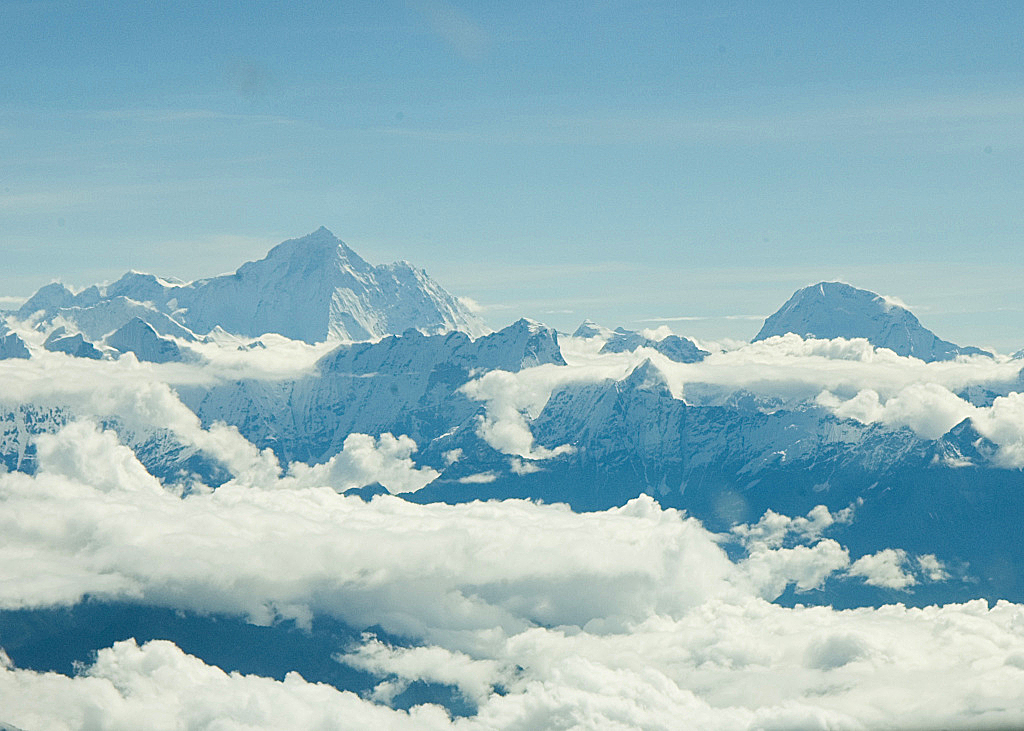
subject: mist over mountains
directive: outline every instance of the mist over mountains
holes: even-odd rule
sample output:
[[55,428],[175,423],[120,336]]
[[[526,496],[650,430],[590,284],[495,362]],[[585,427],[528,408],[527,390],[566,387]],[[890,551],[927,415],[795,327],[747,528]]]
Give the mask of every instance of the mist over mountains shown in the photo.
[[[175,698],[197,692],[188,682],[160,683],[161,675],[199,677],[222,688],[222,699],[282,698],[301,714],[343,714],[392,726],[498,728],[558,725],[587,705],[592,725],[626,717],[641,726],[669,728],[682,712],[711,728],[874,724],[899,710],[885,687],[903,683],[921,693],[910,724],[1020,721],[1021,639],[1024,557],[1018,529],[1024,514],[1024,360],[944,341],[892,299],[839,282],[820,282],[794,293],[751,341],[725,350],[678,335],[585,322],[571,335],[523,318],[491,333],[463,302],[408,262],[374,266],[324,229],[280,245],[231,274],[185,283],[137,272],[78,292],[50,283],[8,316],[0,344],[1,555],[12,568],[0,591],[0,643],[11,660],[0,672],[0,720],[26,726],[38,709],[15,696],[18,685],[52,683],[67,699],[66,728],[88,715],[82,683],[101,685],[128,719],[139,691]],[[942,653],[929,682],[908,680],[938,627],[964,626],[964,654]],[[982,687],[961,685],[964,658],[992,659],[985,715],[970,710]],[[600,687],[606,673],[637,689],[593,706],[600,692],[562,703],[560,694]],[[764,673],[789,673],[795,678],[791,690],[759,690]],[[716,634],[703,647],[685,644],[696,625]],[[199,705],[228,713],[227,702],[207,693]],[[1000,636],[997,658],[980,638]]]

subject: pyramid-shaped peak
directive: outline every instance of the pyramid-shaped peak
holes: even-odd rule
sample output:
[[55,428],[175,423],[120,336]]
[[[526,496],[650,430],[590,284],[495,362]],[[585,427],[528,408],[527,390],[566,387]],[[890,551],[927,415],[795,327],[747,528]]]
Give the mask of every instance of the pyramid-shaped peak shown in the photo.
[[273,247],[265,257],[265,261],[273,261],[303,259],[311,259],[318,262],[326,262],[336,258],[344,260],[360,269],[367,269],[371,266],[348,246],[325,227],[321,227],[311,233],[301,237],[287,240]]
[[649,391],[670,396],[670,388],[663,372],[650,359],[646,359],[635,367],[620,383],[620,389]]
[[607,338],[611,336],[612,332],[611,330],[589,319],[585,319],[583,322],[572,335],[574,337],[589,338],[599,336]]
[[410,265],[372,266],[323,226],[307,235],[281,242],[259,260],[242,264],[235,272],[185,283],[131,271],[104,288],[93,287],[77,294],[57,282],[41,289],[17,313],[23,320],[40,310],[50,320],[67,309],[89,310],[90,322],[100,317],[106,326],[101,332],[110,333],[137,315],[161,333],[187,336],[189,332],[208,333],[219,327],[229,333],[253,337],[272,332],[313,343],[328,339],[366,340],[415,328],[432,333],[461,330],[476,336],[488,331],[481,321],[458,300],[420,270]]
[[840,338],[864,338],[876,346],[890,349],[902,356],[913,356],[927,361],[948,360],[962,354],[991,355],[977,348],[961,347],[941,339],[922,325],[908,309],[893,299],[840,282],[820,282],[799,290],[775,313],[768,318],[754,340],[792,333],[805,337],[825,339]]
[[49,315],[61,308],[70,306],[74,301],[74,293],[60,282],[52,282],[40,288],[40,289],[22,305],[17,314],[19,318],[26,318],[41,310]]
[[508,330],[513,330],[532,333],[531,334],[550,330],[550,328],[537,320],[527,317],[521,317],[506,328]]

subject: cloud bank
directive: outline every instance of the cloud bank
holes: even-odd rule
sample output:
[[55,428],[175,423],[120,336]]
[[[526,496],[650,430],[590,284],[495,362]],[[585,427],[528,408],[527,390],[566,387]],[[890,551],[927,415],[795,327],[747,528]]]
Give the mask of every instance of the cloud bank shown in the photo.
[[[806,590],[843,575],[889,587],[942,578],[940,559],[891,550],[856,559],[826,533],[857,510],[830,512],[821,506],[798,518],[772,513],[725,536],[710,534],[698,521],[641,496],[621,508],[585,514],[519,500],[458,505],[416,505],[387,495],[365,502],[315,483],[315,474],[270,476],[179,496],[152,479],[115,435],[89,422],[74,422],[55,434],[38,437],[39,472],[0,474],[0,608],[70,605],[87,596],[247,617],[258,624],[331,615],[357,627],[377,626],[410,639],[409,646],[393,647],[367,634],[357,646],[338,649],[338,661],[374,673],[381,681],[365,698],[291,675],[282,680],[223,673],[165,641],[116,643],[75,677],[0,667],[0,720],[27,729],[275,729],[285,727],[432,729],[630,728],[793,729],[1010,725],[1024,722],[1024,606],[982,602],[912,610],[900,605],[840,611],[825,607],[781,607],[765,601],[790,584]],[[467,718],[453,718],[439,705],[394,711],[387,703],[416,680],[451,685],[477,709]],[[722,542],[740,542],[746,555],[730,561]],[[407,449],[397,438],[383,449]]]
[[[627,728],[787,729],[1018,726],[1024,724],[1024,607],[1003,602],[909,609],[901,605],[840,611],[827,607],[782,607],[769,602],[788,588],[810,591],[831,581],[855,581],[901,593],[948,577],[942,556],[910,554],[898,545],[860,557],[828,535],[833,526],[856,519],[857,505],[833,513],[822,506],[795,518],[771,512],[725,536],[710,533],[697,521],[642,496],[620,508],[585,514],[522,500],[456,505],[416,505],[386,494],[367,502],[337,491],[378,481],[394,492],[415,491],[436,474],[413,463],[416,443],[402,435],[350,435],[341,453],[322,466],[283,465],[226,425],[203,426],[162,379],[168,372],[135,362],[85,363],[54,354],[23,363],[0,363],[10,405],[26,401],[67,406],[78,418],[54,433],[36,436],[37,472],[0,474],[0,609],[27,609],[114,600],[240,617],[261,624],[332,616],[360,629],[378,626],[409,643],[393,647],[368,633],[356,646],[338,648],[337,661],[378,675],[379,684],[363,697],[291,675],[282,680],[224,673],[164,641],[117,643],[74,677],[0,666],[0,722],[28,729],[277,729],[286,727],[436,729]],[[488,406],[478,432],[524,470],[557,452],[536,447],[528,426],[556,387],[622,378],[649,357],[680,399],[704,398],[692,384],[708,384],[790,399],[811,399],[840,416],[935,433],[967,416],[1009,464],[1024,463],[1024,398],[1012,390],[1021,364],[987,358],[928,365],[851,341],[806,341],[788,336],[713,355],[701,364],[674,364],[653,351],[598,356],[592,347],[567,348],[568,367],[542,366],[517,373],[492,372],[470,382],[465,391]],[[158,427],[229,466],[234,477],[216,490],[197,481],[188,492],[160,484],[115,433],[98,425],[112,415],[140,433]],[[440,706],[388,707],[397,694],[416,681],[450,685],[476,708],[471,717],[453,718]],[[957,394],[973,385],[1001,393],[982,407]],[[175,366],[180,383],[193,378],[191,366]]]

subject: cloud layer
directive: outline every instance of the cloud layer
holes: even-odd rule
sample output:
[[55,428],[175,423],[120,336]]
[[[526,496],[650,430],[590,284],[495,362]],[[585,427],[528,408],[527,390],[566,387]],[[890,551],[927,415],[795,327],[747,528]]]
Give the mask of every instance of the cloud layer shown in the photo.
[[[338,649],[338,661],[372,673],[381,681],[365,698],[290,675],[282,680],[223,673],[165,641],[116,643],[74,678],[0,665],[0,722],[28,729],[276,729],[286,727],[436,729],[627,728],[790,729],[1024,725],[1024,606],[978,602],[915,610],[899,605],[851,610],[771,604],[788,587],[808,591],[831,581],[856,581],[898,592],[948,578],[941,556],[911,554],[898,545],[859,557],[828,535],[833,526],[856,520],[857,505],[835,513],[819,506],[803,517],[767,513],[757,522],[717,536],[686,515],[641,496],[620,508],[585,514],[520,500],[456,505],[416,505],[386,494],[366,502],[337,491],[378,480],[394,492],[417,490],[435,474],[414,464],[415,442],[403,435],[350,435],[341,454],[320,466],[284,465],[225,425],[203,426],[165,382],[170,371],[132,362],[82,363],[53,354],[25,363],[0,363],[10,402],[62,404],[79,417],[55,433],[35,437],[38,471],[0,475],[0,609],[66,606],[90,597],[237,616],[260,624],[330,615],[360,629],[378,626],[408,642],[394,647],[369,634],[356,646]],[[787,336],[711,356],[702,364],[675,364],[651,351],[600,356],[585,344],[568,344],[569,365],[484,374],[465,389],[488,406],[478,432],[496,448],[530,461],[553,456],[535,445],[528,425],[555,387],[625,377],[649,357],[679,398],[703,398],[693,383],[816,402],[841,416],[937,433],[967,415],[1010,464],[1024,459],[1024,397],[1011,392],[1020,364],[986,359],[927,365],[852,341],[807,341]],[[159,483],[102,420],[117,415],[129,430],[163,429],[228,466],[235,477],[215,490],[196,481],[187,492]],[[453,686],[477,711],[457,720],[437,705],[396,711],[387,704],[416,680]],[[992,387],[1003,394],[978,407],[956,394],[969,386]],[[177,382],[198,382],[200,371],[175,365]]]
[[[886,586],[907,585],[942,569],[935,556],[914,559],[897,548],[851,562],[848,551],[826,535],[831,526],[854,517],[817,508],[804,518],[767,514],[757,524],[737,527],[732,538],[710,534],[695,520],[643,497],[606,512],[576,514],[563,507],[515,500],[461,505],[416,505],[385,495],[366,502],[285,474],[180,496],[159,486],[114,435],[88,422],[74,422],[56,434],[39,437],[39,472],[0,475],[0,607],[66,606],[88,596],[243,616],[257,624],[329,614],[357,627],[377,626],[410,639],[410,646],[393,647],[368,634],[358,646],[339,649],[338,660],[380,676],[380,683],[364,698],[288,675],[283,681],[223,673],[163,641],[116,643],[76,678],[6,667],[0,671],[0,720],[25,728],[269,729],[282,727],[475,729],[586,728],[710,728],[836,728],[1006,725],[1024,721],[1024,606],[976,602],[915,610],[897,606],[840,611],[825,607],[781,607],[765,601],[789,584],[808,589],[844,572]],[[388,701],[415,680],[451,685],[477,708],[475,715],[454,720],[437,705],[391,710]],[[745,556],[730,561],[721,543],[741,541]]]

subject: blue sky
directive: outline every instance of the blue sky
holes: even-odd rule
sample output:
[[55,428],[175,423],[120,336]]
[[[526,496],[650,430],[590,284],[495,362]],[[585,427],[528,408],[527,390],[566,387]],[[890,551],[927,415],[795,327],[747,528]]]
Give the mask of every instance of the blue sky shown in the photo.
[[283,2],[4,2],[0,2],[0,222],[0,295],[25,296],[54,277],[77,286],[115,278],[129,267],[189,279],[233,269],[278,242],[326,226],[372,262],[410,259],[455,293],[475,298],[496,327],[523,314],[568,329],[586,317],[631,328],[666,323],[682,334],[746,338],[800,285],[836,278],[906,300],[926,325],[950,340],[1011,350],[1024,346],[1022,203],[1024,199],[1024,5],[1017,3],[876,3],[400,2],[296,4]]

